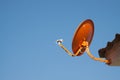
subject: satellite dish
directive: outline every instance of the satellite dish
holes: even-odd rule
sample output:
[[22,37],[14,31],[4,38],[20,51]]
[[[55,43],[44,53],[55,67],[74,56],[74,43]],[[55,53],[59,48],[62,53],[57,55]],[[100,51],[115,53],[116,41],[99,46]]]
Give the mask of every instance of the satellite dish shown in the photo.
[[84,21],[78,26],[78,27],[75,32],[72,43],[72,50],[74,54],[75,54],[77,55],[75,56],[79,56],[83,54],[85,50],[83,50],[77,54],[76,53],[78,49],[81,47],[82,47],[82,45],[83,41],[87,41],[88,42],[88,46],[89,46],[92,40],[94,33],[94,25],[92,20],[88,19]]
[[110,62],[111,61],[100,58],[97,58],[93,56],[90,52],[89,47],[93,37],[94,33],[94,24],[92,20],[88,19],[84,21],[78,26],[78,27],[75,32],[74,37],[73,35],[72,48],[73,53],[71,53],[68,49],[67,51],[67,47],[66,49],[62,43],[64,41],[61,39],[57,40],[58,45],[66,51],[70,56],[75,56],[73,57],[78,56],[79,56],[83,54],[85,51],[88,55],[88,56],[94,60],[107,63],[108,65]]

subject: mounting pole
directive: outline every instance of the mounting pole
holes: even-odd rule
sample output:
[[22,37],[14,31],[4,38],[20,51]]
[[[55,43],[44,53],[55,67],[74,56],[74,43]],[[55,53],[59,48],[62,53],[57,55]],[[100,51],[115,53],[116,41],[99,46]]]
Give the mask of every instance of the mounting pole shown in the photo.
[[86,52],[90,58],[96,61],[105,62],[107,64],[111,63],[109,62],[111,61],[100,58],[97,58],[91,54],[91,53],[88,46],[88,42],[87,41],[83,41],[82,46],[85,47],[86,47]]

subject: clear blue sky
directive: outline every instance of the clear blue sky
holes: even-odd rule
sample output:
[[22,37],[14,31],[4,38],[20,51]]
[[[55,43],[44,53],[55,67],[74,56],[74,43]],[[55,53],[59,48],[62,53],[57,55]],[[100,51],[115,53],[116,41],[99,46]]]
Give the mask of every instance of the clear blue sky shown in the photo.
[[56,40],[60,38],[64,38],[64,44],[71,52],[71,44],[73,35],[75,30],[79,24],[81,22],[86,19],[92,19],[94,22],[95,28],[95,32],[93,40],[90,47],[91,53],[97,57],[98,57],[98,50],[101,48],[105,47],[107,42],[113,40],[116,33],[120,33],[120,0],[64,0],[11,0],[0,0],[0,80],[120,80],[120,67],[113,67],[106,65],[106,64],[94,61],[89,58],[86,53],[83,55],[79,57],[74,57],[74,58],[69,56],[56,44]]

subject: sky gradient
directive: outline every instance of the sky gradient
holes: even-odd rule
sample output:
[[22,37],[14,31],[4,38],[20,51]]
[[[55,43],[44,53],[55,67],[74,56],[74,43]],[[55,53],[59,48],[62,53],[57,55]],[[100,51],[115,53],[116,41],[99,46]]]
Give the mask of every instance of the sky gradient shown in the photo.
[[84,20],[89,19],[93,20],[95,28],[94,36],[92,42],[90,46],[91,51],[94,56],[98,57],[98,49],[105,47],[108,41],[112,41],[114,38],[116,33],[120,33],[120,25],[119,27],[120,19],[120,1],[118,0],[62,0],[9,0],[0,0],[0,80],[120,80],[120,67],[113,67],[109,66],[104,63],[97,62],[92,60],[88,57],[86,53],[79,57],[71,57],[67,55],[65,51],[60,48],[56,43],[56,40],[61,38],[64,40],[63,44],[72,52],[71,45],[74,32],[79,24]]

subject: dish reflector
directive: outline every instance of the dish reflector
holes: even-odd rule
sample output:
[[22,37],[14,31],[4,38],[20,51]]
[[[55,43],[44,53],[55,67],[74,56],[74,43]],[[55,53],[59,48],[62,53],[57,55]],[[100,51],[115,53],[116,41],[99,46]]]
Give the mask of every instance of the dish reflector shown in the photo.
[[[94,33],[94,24],[92,20],[88,19],[84,21],[78,26],[78,27],[75,32],[74,36],[73,37],[72,46],[72,50],[74,54],[78,51],[78,48],[79,50],[81,46],[83,42],[83,41],[87,41],[88,42],[88,46],[89,46],[92,40]],[[83,54],[85,50],[81,51],[83,52],[78,52],[80,53],[76,56],[79,56]]]

